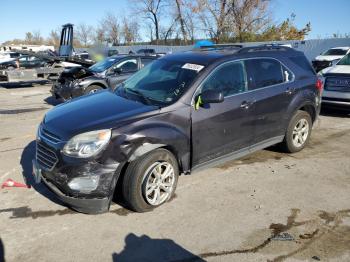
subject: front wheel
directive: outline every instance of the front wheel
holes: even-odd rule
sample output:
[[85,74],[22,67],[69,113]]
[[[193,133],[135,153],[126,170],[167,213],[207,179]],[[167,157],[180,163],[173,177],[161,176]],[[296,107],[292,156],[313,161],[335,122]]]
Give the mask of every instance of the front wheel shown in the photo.
[[292,118],[288,126],[285,136],[284,140],[281,145],[286,152],[293,153],[301,151],[307,144],[310,138],[312,127],[312,120],[310,114],[304,111],[298,110]]
[[102,89],[102,87],[97,85],[91,85],[89,86],[85,89],[84,94],[91,94],[95,93],[100,90]]
[[158,149],[151,152],[132,162],[128,167],[124,176],[123,183],[123,196],[128,206],[133,210],[137,212],[146,212],[165,203],[173,197],[177,184],[179,173],[178,163],[172,153],[165,149]]

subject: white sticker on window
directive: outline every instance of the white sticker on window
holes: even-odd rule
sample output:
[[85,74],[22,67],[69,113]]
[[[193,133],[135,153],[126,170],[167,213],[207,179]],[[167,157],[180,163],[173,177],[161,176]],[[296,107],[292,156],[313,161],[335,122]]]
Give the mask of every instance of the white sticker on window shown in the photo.
[[201,71],[204,67],[204,66],[196,64],[187,63],[183,65],[182,68],[185,69],[193,70],[198,72]]

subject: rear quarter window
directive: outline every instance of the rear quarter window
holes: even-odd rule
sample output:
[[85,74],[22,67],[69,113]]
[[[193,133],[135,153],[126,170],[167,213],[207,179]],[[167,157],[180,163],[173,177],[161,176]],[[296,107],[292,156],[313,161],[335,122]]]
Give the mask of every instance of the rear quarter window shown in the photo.
[[315,72],[309,61],[303,56],[297,56],[295,57],[289,57],[289,58],[293,63],[307,72],[313,74],[314,76]]

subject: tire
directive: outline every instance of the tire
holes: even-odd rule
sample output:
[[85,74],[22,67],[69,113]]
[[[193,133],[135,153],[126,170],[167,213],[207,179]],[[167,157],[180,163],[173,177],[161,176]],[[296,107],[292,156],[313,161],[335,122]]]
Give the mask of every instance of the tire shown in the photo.
[[87,94],[91,94],[96,92],[104,88],[100,87],[102,86],[95,85],[91,85],[87,87],[84,92],[85,96]]
[[[123,196],[127,206],[132,210],[138,212],[147,212],[165,203],[171,199],[175,192],[179,174],[179,170],[177,161],[172,153],[165,149],[157,149],[144,155],[130,163],[124,175],[122,187]],[[156,175],[159,170],[161,171],[162,175],[158,176]],[[169,192],[164,190],[167,183]],[[149,188],[150,193],[146,193]],[[169,176],[165,177],[166,173]],[[153,199],[157,199],[154,202]]]
[[281,144],[282,149],[286,152],[293,153],[301,151],[308,143],[310,139],[312,128],[312,121],[311,117],[309,113],[304,111],[298,110],[291,119],[288,126],[283,142]]

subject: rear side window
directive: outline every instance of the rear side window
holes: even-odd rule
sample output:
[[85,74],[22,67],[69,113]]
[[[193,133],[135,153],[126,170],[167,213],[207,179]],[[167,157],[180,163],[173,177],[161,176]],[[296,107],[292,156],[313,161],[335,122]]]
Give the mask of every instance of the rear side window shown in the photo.
[[295,57],[290,57],[289,59],[298,66],[302,68],[304,70],[310,73],[315,74],[314,70],[309,62],[306,58],[307,57],[301,56],[297,56]]
[[248,70],[250,86],[249,87],[250,90],[257,89],[265,87],[282,83],[286,81],[287,76],[283,73],[283,69],[281,63],[277,60],[266,58],[262,58],[260,59],[252,59],[246,60]]
[[247,88],[247,84],[245,68],[243,60],[237,62],[233,62],[222,66],[215,71],[204,83],[201,91],[210,90],[210,89],[219,90],[223,92],[224,96],[227,96],[244,92]]
[[154,59],[146,58],[141,58],[141,68],[145,67],[146,66],[152,62],[154,61]]

